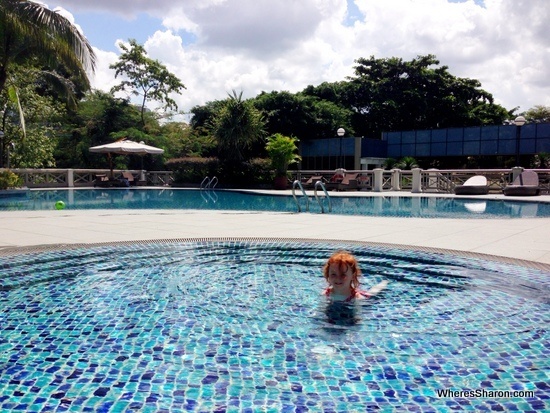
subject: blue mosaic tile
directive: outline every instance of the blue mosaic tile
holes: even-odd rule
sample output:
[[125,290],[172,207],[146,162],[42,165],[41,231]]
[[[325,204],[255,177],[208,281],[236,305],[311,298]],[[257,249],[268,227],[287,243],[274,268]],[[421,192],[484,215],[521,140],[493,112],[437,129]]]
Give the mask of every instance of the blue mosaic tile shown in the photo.
[[[509,264],[433,253],[333,243],[208,241],[200,242],[104,246],[2,258],[0,286],[0,411],[164,412],[321,411],[328,412],[371,411],[451,412],[465,409],[473,411],[550,411],[548,310],[550,305],[550,273]],[[391,284],[381,295],[348,308],[354,323],[332,324],[320,292],[325,285],[320,271],[326,257],[336,249],[349,249],[359,258],[366,286],[387,278]],[[534,391],[534,397],[497,398],[438,396],[437,390],[501,390]]]

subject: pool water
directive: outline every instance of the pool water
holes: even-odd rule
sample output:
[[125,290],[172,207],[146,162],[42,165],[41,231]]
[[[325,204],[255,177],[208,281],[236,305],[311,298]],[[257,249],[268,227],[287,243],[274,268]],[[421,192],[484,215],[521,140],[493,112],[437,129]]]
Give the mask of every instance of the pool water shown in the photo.
[[[268,195],[249,192],[229,191],[211,191],[172,189],[132,189],[121,189],[33,190],[27,192],[24,196],[0,198],[0,210],[54,210],[57,201],[62,201],[66,209],[181,209],[297,212],[297,206],[292,196],[284,195]],[[505,218],[550,217],[550,203],[506,200],[486,200],[478,198],[448,197],[374,196],[348,197],[331,196],[332,214],[410,217],[443,218]],[[311,196],[308,207],[304,198],[299,198],[301,210],[321,214],[321,207],[315,198]],[[321,198],[324,212],[328,214],[329,204],[325,198]]]
[[[0,411],[149,412],[322,412],[381,411],[451,412],[459,410],[482,411],[548,411],[550,407],[549,272],[485,259],[345,243],[233,240],[131,244],[43,251],[2,257],[0,287]],[[365,288],[385,279],[391,283],[382,294],[354,305],[331,306],[320,293],[326,285],[320,270],[326,258],[336,249],[349,249],[359,258]],[[437,395],[441,391],[530,391],[507,397],[466,397]]]

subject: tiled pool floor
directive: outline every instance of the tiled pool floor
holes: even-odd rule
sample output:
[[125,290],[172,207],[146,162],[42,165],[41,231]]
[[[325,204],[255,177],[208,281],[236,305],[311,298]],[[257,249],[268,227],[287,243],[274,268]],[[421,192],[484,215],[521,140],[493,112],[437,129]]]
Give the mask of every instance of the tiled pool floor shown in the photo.
[[[167,242],[56,248],[11,255],[3,250],[0,284],[0,410],[40,412],[45,411],[98,412],[309,412],[400,411],[430,412],[475,411],[547,411],[550,388],[548,384],[548,271],[481,259],[344,242],[250,241],[235,240]],[[367,285],[386,279],[391,282],[382,295],[352,307],[327,305],[319,293],[325,284],[319,270],[331,251],[345,247],[358,257]],[[534,394],[502,397],[439,395],[440,390],[469,391],[530,391]]]

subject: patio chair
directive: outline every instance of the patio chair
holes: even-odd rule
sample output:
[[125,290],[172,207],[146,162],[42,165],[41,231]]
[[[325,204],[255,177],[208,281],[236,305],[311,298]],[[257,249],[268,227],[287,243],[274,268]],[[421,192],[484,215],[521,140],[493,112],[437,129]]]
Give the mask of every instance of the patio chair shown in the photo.
[[486,195],[489,191],[488,183],[486,177],[481,175],[477,175],[471,177],[465,181],[463,185],[456,186],[454,189],[455,195]]
[[359,190],[358,181],[358,173],[353,173],[351,174],[345,174],[345,175],[341,182],[338,185],[336,190],[340,191]]
[[129,185],[130,186],[134,186],[136,185],[136,181],[132,173],[128,172],[122,172],[122,175],[123,179],[127,180]]
[[109,177],[105,174],[96,174],[95,176],[94,187],[106,187],[110,186],[109,181]]
[[313,189],[317,181],[320,181],[324,183],[326,182],[326,179],[321,175],[317,175],[319,176],[313,176],[303,183],[303,187],[307,189]]
[[536,196],[540,194],[540,189],[538,175],[535,171],[529,170],[524,170],[520,175],[516,177],[512,184],[506,186],[503,190],[504,195],[509,196]]
[[325,185],[326,189],[329,190],[338,190],[339,185],[343,180],[345,176],[345,170],[341,169],[337,169],[336,172]]

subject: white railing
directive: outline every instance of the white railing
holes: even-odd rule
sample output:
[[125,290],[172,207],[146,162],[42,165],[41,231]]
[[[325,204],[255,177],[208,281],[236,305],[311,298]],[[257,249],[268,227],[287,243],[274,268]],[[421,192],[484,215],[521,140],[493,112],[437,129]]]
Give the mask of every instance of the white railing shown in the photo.
[[[97,175],[110,176],[110,169],[24,169],[10,169],[10,171],[20,176],[23,182],[23,186],[30,188],[48,188],[71,187],[87,187],[94,186]],[[113,179],[123,179],[123,172],[130,172],[133,176],[143,177],[147,185],[152,186],[168,186],[172,184],[173,180],[171,171],[113,170]]]
[[[513,182],[515,178],[524,168],[517,167],[508,169],[473,169],[439,170],[435,169],[423,170],[418,168],[411,170],[404,170],[394,169],[390,171],[381,169],[369,170],[350,170],[345,172],[349,174],[358,174],[358,190],[370,190],[374,192],[393,191],[410,191],[414,193],[430,192],[441,193],[453,193],[456,186],[461,185],[469,178],[476,175],[484,175],[487,179],[490,192],[499,193],[507,185]],[[292,171],[293,178],[305,182],[312,176],[321,176],[329,183],[336,171],[318,170]],[[546,194],[550,193],[550,169],[533,169],[539,176],[539,185],[542,193]]]
[[[423,170],[419,168],[412,170],[404,170],[394,169],[390,171],[381,169],[369,170],[351,170],[345,172],[357,174],[357,189],[364,191],[382,192],[387,191],[409,191],[415,193],[427,192],[446,193],[453,193],[456,186],[461,185],[469,178],[476,175],[484,175],[487,179],[490,192],[499,193],[508,184],[512,183],[515,178],[524,169],[519,167],[508,169],[471,169],[439,170],[435,169]],[[110,169],[9,169],[23,179],[23,186],[30,188],[89,187],[94,186],[97,175],[110,176]],[[123,179],[122,172],[130,172],[141,181],[146,181],[147,186],[171,186],[173,182],[173,173],[169,171],[113,170],[114,179]],[[304,183],[312,176],[321,176],[327,182],[331,182],[331,178],[335,175],[335,171],[319,170],[304,170],[300,171],[291,171],[294,180]],[[539,185],[543,194],[550,194],[550,169],[533,169],[539,176]]]

